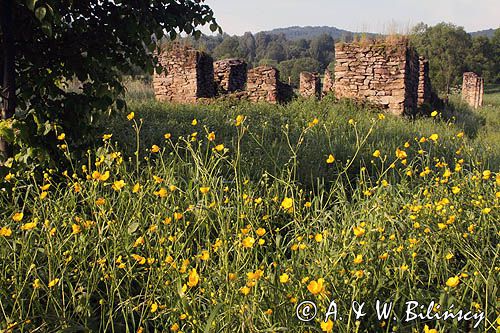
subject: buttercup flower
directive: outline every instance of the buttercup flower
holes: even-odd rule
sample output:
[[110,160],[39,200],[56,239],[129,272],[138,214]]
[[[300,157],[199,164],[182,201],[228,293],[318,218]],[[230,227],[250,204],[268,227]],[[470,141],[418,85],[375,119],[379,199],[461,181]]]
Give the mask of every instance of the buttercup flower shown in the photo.
[[193,268],[190,272],[188,278],[188,280],[187,285],[190,287],[194,287],[198,285],[199,281],[199,276],[195,268]]
[[454,276],[456,277],[451,277],[446,281],[446,285],[449,287],[453,288],[457,286],[460,282],[460,280],[458,276]]

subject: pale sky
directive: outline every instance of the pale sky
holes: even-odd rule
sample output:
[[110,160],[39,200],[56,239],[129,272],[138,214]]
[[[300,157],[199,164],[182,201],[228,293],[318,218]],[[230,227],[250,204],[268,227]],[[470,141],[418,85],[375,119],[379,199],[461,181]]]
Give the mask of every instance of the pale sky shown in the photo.
[[276,28],[292,26],[333,26],[344,30],[386,33],[406,33],[415,24],[421,22],[431,25],[441,22],[450,22],[463,27],[469,32],[500,27],[500,0],[245,0],[204,0],[213,9],[218,22],[226,33],[241,35],[246,31],[257,32]]

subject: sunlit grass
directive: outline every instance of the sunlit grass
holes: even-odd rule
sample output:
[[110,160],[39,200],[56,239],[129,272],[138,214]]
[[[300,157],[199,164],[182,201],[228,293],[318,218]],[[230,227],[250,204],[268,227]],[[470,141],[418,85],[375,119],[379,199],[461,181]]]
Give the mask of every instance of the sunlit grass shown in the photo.
[[[445,114],[413,121],[382,115],[376,110],[326,100],[321,102],[297,101],[288,106],[279,106],[221,103],[209,106],[164,106],[150,102],[131,104],[132,116],[118,115],[100,146],[73,170],[47,170],[44,175],[19,172],[3,179],[0,219],[0,329],[49,331],[142,332],[319,332],[330,299],[335,299],[345,320],[334,323],[335,332],[423,332],[425,324],[442,332],[469,332],[468,323],[426,321],[404,323],[404,301],[415,300],[425,304],[438,300],[441,306],[484,312],[487,317],[481,331],[491,331],[497,328],[498,307],[500,178],[496,152],[486,148],[495,130],[482,128],[469,137],[462,125],[442,120]],[[376,299],[395,302],[396,321],[377,321],[374,310],[357,322],[350,308],[352,300],[365,301],[372,310]],[[295,305],[305,299],[318,302],[320,317],[306,325],[295,318]],[[491,124],[499,107],[478,111]]]

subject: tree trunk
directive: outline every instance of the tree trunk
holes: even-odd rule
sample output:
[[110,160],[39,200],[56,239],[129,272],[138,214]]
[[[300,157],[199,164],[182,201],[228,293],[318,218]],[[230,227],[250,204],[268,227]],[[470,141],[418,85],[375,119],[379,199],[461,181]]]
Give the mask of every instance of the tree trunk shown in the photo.
[[[2,73],[4,77],[0,77],[0,92],[2,96],[1,117],[2,120],[11,118],[14,114],[16,106],[15,66],[15,50],[13,32],[13,12],[14,0],[0,0],[0,26],[2,34],[2,41],[1,45],[3,53],[3,69],[0,73]],[[0,154],[4,155],[5,158],[11,157],[13,153],[12,147],[13,146],[0,137]]]

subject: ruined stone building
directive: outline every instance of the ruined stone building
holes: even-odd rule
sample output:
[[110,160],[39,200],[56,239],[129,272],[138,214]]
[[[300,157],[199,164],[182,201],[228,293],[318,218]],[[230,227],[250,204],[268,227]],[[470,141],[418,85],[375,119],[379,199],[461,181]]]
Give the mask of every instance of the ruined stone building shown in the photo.
[[300,79],[299,92],[301,96],[307,98],[314,97],[320,100],[321,96],[321,79],[319,73],[301,72],[300,75]]
[[163,68],[162,73],[154,73],[153,86],[157,100],[178,103],[195,103],[201,99],[210,98],[218,96],[230,96],[240,99],[246,99],[256,102],[264,101],[271,103],[285,102],[293,98],[293,90],[291,86],[283,83],[279,80],[279,72],[276,68],[269,66],[260,66],[247,71],[247,64],[241,59],[229,59],[213,62],[212,58],[207,54],[189,47],[174,43],[159,54],[159,61]]
[[[427,60],[418,56],[417,52],[403,40],[398,42],[379,41],[366,43],[340,43],[335,45],[336,59],[334,74],[326,69],[322,85],[319,73],[301,72],[299,94],[307,98],[313,97],[320,98],[333,90],[337,98],[350,98],[363,101],[367,101],[380,106],[397,115],[414,114],[418,108],[433,101],[433,96],[429,76],[429,65]],[[201,99],[227,96],[238,99],[244,99],[255,102],[281,103],[291,100],[294,94],[292,87],[279,81],[279,71],[271,66],[260,66],[247,70],[247,64],[242,59],[227,59],[214,62],[210,56],[203,52],[174,43],[159,55],[159,60],[164,69],[161,73],[156,73],[153,81],[156,98],[161,101],[180,103],[195,103]],[[482,80],[472,73],[465,73],[464,78],[464,99],[475,105],[482,104]]]
[[214,62],[214,79],[216,87],[217,92],[222,94],[245,90],[245,86],[247,81],[247,65],[245,61],[240,59],[227,59]]
[[462,99],[466,102],[473,108],[477,109],[483,105],[484,85],[484,79],[473,72],[467,72],[463,74]]
[[360,100],[367,100],[386,109],[390,112],[397,115],[408,114],[413,114],[417,108],[419,76],[419,57],[415,50],[404,41],[394,44],[379,41],[363,45],[356,43],[347,44],[343,43],[336,44],[335,52],[336,56],[335,75],[335,95],[339,98],[350,98]]
[[161,101],[165,101],[181,103],[194,103],[200,98],[209,98],[214,97],[215,93],[214,84],[214,77],[213,60],[208,54],[185,46],[174,44],[159,54],[159,62],[163,68],[162,73],[155,73],[153,80],[153,84],[156,98]]

